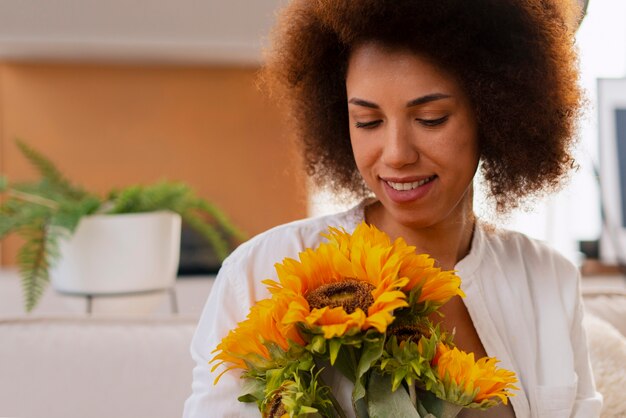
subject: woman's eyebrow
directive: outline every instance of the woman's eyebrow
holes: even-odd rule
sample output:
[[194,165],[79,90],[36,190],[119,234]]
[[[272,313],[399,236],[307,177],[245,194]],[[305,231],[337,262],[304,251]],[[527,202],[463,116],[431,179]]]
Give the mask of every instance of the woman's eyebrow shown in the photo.
[[406,107],[411,107],[424,104],[430,102],[443,99],[449,98],[453,97],[451,95],[440,93],[432,93],[434,94],[429,94],[409,101]]
[[[426,95],[410,100],[405,107],[411,107],[420,105],[434,101],[453,97],[451,95],[440,93],[434,93]],[[368,101],[360,98],[352,97],[348,102],[348,103],[369,108],[379,109],[379,105],[373,102]]]
[[361,106],[375,109],[379,109],[379,105],[375,103],[361,99],[354,97],[356,98],[351,98],[348,102],[348,103],[357,105]]

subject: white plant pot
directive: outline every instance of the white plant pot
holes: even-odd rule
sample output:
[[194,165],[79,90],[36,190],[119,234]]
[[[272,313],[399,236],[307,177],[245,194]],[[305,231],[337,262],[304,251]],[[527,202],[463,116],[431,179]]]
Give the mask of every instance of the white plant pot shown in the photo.
[[57,263],[51,268],[50,275],[52,287],[61,293],[77,295],[119,295],[152,291],[171,288],[175,284],[180,252],[181,218],[177,213],[161,211],[131,214],[99,215],[84,217],[71,237],[59,243],[60,257]]

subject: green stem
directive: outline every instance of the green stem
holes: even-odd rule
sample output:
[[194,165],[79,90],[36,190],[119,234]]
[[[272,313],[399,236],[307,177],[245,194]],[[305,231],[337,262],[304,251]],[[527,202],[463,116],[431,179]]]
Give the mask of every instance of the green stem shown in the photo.
[[331,390],[330,386],[326,385],[326,384],[322,378],[321,375],[318,375],[317,379],[320,384],[327,387],[328,389],[328,394],[331,402],[339,418],[347,418],[347,417],[341,406],[335,397]]
[[413,405],[417,410],[417,398],[415,386],[415,383],[413,383],[408,385],[410,400]]
[[352,367],[356,376],[357,369],[358,365],[358,361],[356,356],[354,347],[350,346],[348,346],[348,350],[350,357]]
[[330,399],[335,409],[335,411],[339,417],[340,418],[347,418],[347,417],[343,410],[341,406],[338,402],[334,395],[330,391]]
[[55,201],[48,199],[35,195],[19,191],[14,189],[10,189],[8,193],[9,196],[14,197],[19,200],[20,200],[40,205],[45,206],[52,209],[57,209],[59,205]]

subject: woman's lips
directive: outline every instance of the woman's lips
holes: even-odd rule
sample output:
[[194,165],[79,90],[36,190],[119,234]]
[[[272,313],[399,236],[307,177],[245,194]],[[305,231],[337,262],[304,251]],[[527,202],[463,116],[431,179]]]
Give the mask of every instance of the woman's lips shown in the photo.
[[436,174],[428,177],[402,179],[392,178],[381,178],[386,193],[391,200],[397,203],[405,203],[419,199],[426,195],[432,187],[434,182],[437,178]]

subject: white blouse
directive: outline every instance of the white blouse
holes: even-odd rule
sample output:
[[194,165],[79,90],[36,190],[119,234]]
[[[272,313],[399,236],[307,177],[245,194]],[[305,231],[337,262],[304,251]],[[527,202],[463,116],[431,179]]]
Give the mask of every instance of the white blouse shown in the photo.
[[[464,301],[487,354],[500,359],[499,365],[517,373],[520,390],[510,399],[517,418],[590,418],[599,417],[602,399],[595,389],[590,366],[585,334],[581,324],[583,314],[578,271],[572,264],[550,248],[519,233],[492,229],[479,222],[473,237],[470,253],[455,266],[462,281],[462,288],[466,295]],[[191,345],[191,354],[197,364],[193,371],[192,394],[185,403],[184,418],[260,417],[256,404],[245,404],[237,401],[241,385],[240,370],[228,371],[216,385],[212,384],[220,369],[212,372],[208,362],[213,356],[212,352],[223,337],[246,317],[252,304],[270,295],[261,281],[268,278],[277,279],[273,265],[287,257],[296,258],[302,249],[315,247],[325,239],[320,236],[330,226],[340,226],[351,232],[364,218],[364,202],[349,211],[333,215],[297,221],[274,228],[255,237],[238,248],[225,260],[213,286]],[[350,410],[352,384],[338,373],[325,379],[348,414]]]

